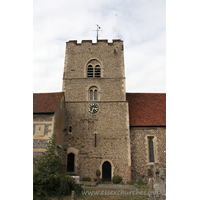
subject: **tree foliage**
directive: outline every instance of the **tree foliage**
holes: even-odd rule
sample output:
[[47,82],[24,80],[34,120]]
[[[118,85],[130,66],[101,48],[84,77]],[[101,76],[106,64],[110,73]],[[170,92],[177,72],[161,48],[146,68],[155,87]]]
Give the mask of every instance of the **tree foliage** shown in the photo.
[[64,154],[64,148],[66,145],[66,143],[61,146],[57,145],[55,139],[56,135],[54,133],[47,144],[46,150],[39,159],[34,159],[33,165],[34,163],[33,184],[33,191],[34,197],[39,197],[43,199],[49,199],[50,196],[57,196],[58,198],[62,198],[64,194],[65,195],[70,195],[73,189],[76,193],[80,193],[82,189],[79,185],[75,184],[75,182],[73,178],[66,173],[66,168],[63,167]]

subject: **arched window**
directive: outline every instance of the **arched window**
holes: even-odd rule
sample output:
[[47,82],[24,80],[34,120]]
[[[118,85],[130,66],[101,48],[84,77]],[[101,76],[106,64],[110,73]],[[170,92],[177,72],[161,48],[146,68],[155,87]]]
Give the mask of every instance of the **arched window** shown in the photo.
[[101,77],[101,70],[99,65],[96,65],[95,68],[95,77]]
[[153,137],[149,137],[148,139],[149,145],[149,162],[154,162],[154,148],[153,145],[154,147],[153,142]]
[[74,172],[74,161],[75,155],[73,153],[69,153],[67,157],[67,172]]
[[95,78],[101,77],[101,70],[100,63],[96,61],[92,60],[94,61],[89,62],[88,66],[87,67],[87,77],[92,78],[96,77]]
[[87,77],[93,77],[93,67],[94,66],[90,65],[88,67],[87,73]]
[[95,87],[91,87],[93,88],[90,88],[89,92],[90,100],[97,100],[97,88]]

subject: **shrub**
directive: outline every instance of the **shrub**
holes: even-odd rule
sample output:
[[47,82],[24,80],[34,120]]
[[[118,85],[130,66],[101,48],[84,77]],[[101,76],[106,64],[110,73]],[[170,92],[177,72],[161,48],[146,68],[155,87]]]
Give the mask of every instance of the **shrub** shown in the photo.
[[122,177],[118,175],[114,175],[112,179],[112,181],[114,184],[118,184],[119,183],[122,181]]
[[102,183],[102,179],[98,178],[97,183],[100,184]]
[[97,181],[97,178],[94,178],[94,181]]
[[83,177],[83,181],[91,181],[91,178],[89,177]]
[[72,190],[73,190],[78,194],[80,194],[83,189],[76,185],[74,179],[66,173],[62,165],[64,157],[63,156],[64,146],[67,144],[64,144],[61,148],[57,148],[57,146],[55,140],[56,135],[54,134],[53,134],[51,139],[50,137],[46,150],[39,159],[34,159],[34,163],[33,184],[33,194],[35,199],[37,197],[42,198],[49,199],[50,196],[58,196],[58,198],[60,198],[64,195],[70,195]]
[[98,168],[96,171],[96,175],[98,178],[101,174],[100,170]]

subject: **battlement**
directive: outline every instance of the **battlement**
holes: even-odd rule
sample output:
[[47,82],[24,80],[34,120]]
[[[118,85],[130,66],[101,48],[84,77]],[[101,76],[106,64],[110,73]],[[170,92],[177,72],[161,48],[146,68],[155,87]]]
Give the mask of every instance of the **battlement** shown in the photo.
[[[88,66],[93,67],[98,66],[101,72],[100,78],[124,78],[124,68],[123,45],[123,41],[119,39],[114,39],[109,43],[107,39],[99,40],[95,43],[92,42],[92,40],[83,40],[79,43],[75,40],[71,40],[66,43],[65,59],[64,76],[63,78],[87,78],[88,69],[89,71]],[[96,72],[92,69],[92,73]]]
[[98,45],[100,43],[105,43],[109,45],[113,45],[115,43],[120,42],[124,42],[120,39],[113,39],[111,43],[109,43],[107,39],[103,39],[101,40],[97,40],[97,43],[92,43],[92,40],[82,40],[82,42],[80,43],[77,42],[77,40],[71,40],[67,42],[66,41],[66,45],[71,45],[72,44],[77,45],[81,45],[85,43],[90,43],[92,45]]

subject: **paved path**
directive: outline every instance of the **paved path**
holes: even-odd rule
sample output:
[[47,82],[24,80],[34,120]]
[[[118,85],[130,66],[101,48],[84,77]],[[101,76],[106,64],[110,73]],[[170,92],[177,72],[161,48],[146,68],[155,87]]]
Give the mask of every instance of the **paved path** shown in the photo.
[[108,189],[128,189],[131,190],[136,189],[138,188],[133,185],[130,185],[126,184],[128,185],[114,184],[99,184],[95,187],[97,188]]
[[110,183],[98,184],[94,187],[93,185],[97,184],[96,183],[96,182],[91,181],[87,182],[86,181],[82,182],[84,184],[83,188],[89,188],[104,189],[125,189],[134,190],[138,188],[133,185],[123,184],[125,185],[119,184],[114,184]]

